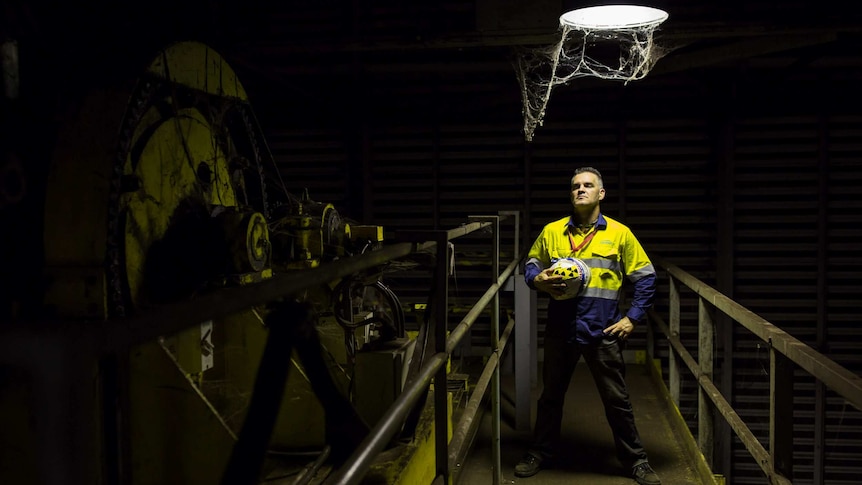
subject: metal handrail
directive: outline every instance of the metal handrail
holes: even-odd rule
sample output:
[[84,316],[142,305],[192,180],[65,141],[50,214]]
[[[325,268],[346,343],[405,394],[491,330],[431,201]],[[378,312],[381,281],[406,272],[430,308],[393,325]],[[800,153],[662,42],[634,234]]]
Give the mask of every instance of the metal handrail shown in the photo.
[[661,260],[660,265],[672,276],[689,288],[716,308],[742,325],[776,350],[788,358],[842,396],[857,409],[862,410],[862,378],[827,357],[789,334],[693,276],[670,263]]
[[489,387],[492,382],[497,366],[507,346],[515,325],[514,318],[507,325],[501,334],[498,348],[488,357],[488,361],[479,376],[461,417],[453,432],[453,436],[449,446],[450,473],[453,474],[463,468],[463,462],[469,451],[469,444],[479,424],[476,418]]
[[[428,388],[432,380],[446,362],[481,313],[497,296],[522,259],[523,255],[517,255],[454,329],[450,333],[445,342],[445,351],[436,353],[422,366],[416,378],[406,384],[402,392],[365,439],[343,465],[324,481],[325,485],[354,485],[361,482],[377,455],[381,452],[399,430],[409,412]],[[457,438],[452,440],[459,450],[453,450],[451,445],[447,446],[447,457],[461,452],[460,448],[464,443],[464,434],[470,432],[461,428],[471,426],[471,420],[465,419],[453,433]],[[489,359],[483,374],[488,373],[489,369],[498,365],[512,326],[511,322],[504,333],[505,338],[498,344],[500,348],[494,350],[495,359]],[[450,240],[465,234],[464,229],[470,226],[464,226],[447,232],[446,239]],[[427,233],[413,234],[423,238],[432,238],[435,234]],[[448,441],[448,436],[437,433],[436,440]],[[478,222],[479,227],[486,227],[492,223]],[[499,369],[493,369],[495,374]]]
[[[446,241],[491,226],[491,222],[472,222],[448,231],[426,232],[429,238],[422,240],[422,233],[414,233],[410,242],[397,242],[377,250],[305,270],[280,274],[258,283],[239,287],[218,289],[190,300],[149,308],[134,316],[102,321],[63,321],[61,325],[55,320],[16,322],[0,325],[0,364],[20,366],[30,372],[40,393],[41,411],[65,426],[61,431],[68,434],[73,449],[88,442],[93,437],[80,427],[72,428],[84,406],[69,406],[65,388],[54,384],[58,382],[69,382],[72,375],[105,356],[125,352],[132,346],[176,333],[205,321],[215,319],[297,294],[311,287],[318,286],[435,246],[437,241],[428,241],[443,232]],[[68,446],[55,446],[51,435],[58,430],[47,427],[37,430],[39,442],[47,444],[40,451],[41,458],[52,465],[49,481],[53,483],[85,483],[94,481],[89,470],[67,456]],[[447,361],[447,352],[439,352],[431,357],[416,382],[427,386],[431,376]],[[54,350],[55,359],[37,358],[50,348]],[[404,400],[411,398],[408,392],[403,395]]]
[[[670,391],[678,407],[679,385],[675,356],[680,358],[695,378],[701,391],[698,395],[699,411],[698,441],[707,459],[711,458],[712,422],[700,416],[706,414],[705,400],[709,399],[736,434],[772,483],[791,484],[785,469],[792,459],[792,431],[792,413],[790,403],[782,403],[775,395],[786,396],[792,389],[792,375],[787,362],[792,362],[808,372],[843,397],[856,408],[862,410],[862,377],[858,376],[690,274],[657,256],[653,256],[653,262],[667,271],[670,281],[670,324],[666,323],[654,310],[650,310],[650,319],[669,340],[671,353]],[[718,310],[753,333],[767,344],[770,352],[770,441],[768,450],[761,444],[712,381],[713,322],[709,312],[711,308]],[[679,338],[680,312],[680,301],[677,282],[692,290],[699,297],[699,363],[688,351]],[[779,423],[791,423],[790,429]]]

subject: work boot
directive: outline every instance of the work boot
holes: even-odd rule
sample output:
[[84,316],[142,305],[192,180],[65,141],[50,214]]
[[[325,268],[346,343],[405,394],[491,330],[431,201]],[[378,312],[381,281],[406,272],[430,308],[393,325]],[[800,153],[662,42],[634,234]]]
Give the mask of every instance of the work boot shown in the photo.
[[524,478],[533,476],[541,470],[544,459],[541,457],[528,452],[524,456],[520,462],[515,466],[514,473],[516,477]]
[[660,485],[661,481],[655,471],[650,466],[648,462],[643,462],[633,467],[632,471],[632,475],[638,484],[643,485]]

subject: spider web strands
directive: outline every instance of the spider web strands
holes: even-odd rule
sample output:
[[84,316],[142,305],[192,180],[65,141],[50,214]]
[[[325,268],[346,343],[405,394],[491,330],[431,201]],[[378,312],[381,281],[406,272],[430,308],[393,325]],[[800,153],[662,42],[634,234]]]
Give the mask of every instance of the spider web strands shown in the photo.
[[542,125],[552,91],[556,86],[567,84],[575,79],[588,76],[603,79],[627,82],[641,79],[646,76],[655,64],[666,52],[656,47],[653,41],[656,25],[627,28],[591,30],[562,25],[560,40],[551,46],[532,48],[521,47],[516,49],[514,62],[523,102],[524,130],[525,139],[531,142],[536,128]]

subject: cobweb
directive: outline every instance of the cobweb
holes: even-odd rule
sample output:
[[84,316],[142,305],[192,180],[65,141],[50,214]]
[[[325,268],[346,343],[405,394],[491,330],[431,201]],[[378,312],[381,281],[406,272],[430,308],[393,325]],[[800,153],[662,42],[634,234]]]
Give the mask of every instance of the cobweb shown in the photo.
[[587,76],[627,82],[644,78],[659,59],[669,51],[654,45],[653,36],[657,24],[630,28],[588,30],[561,24],[560,40],[554,45],[539,47],[520,47],[516,49],[514,64],[522,95],[525,139],[531,142],[536,128],[542,125],[552,90],[557,86],[570,83],[574,79]]

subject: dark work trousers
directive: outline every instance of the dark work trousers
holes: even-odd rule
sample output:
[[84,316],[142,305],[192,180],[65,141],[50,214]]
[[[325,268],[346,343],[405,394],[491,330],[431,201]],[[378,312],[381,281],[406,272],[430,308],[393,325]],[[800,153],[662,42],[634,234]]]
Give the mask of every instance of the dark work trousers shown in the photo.
[[630,467],[648,461],[636,427],[625,379],[625,365],[622,353],[622,346],[616,338],[609,336],[592,345],[582,345],[575,342],[567,343],[565,338],[546,338],[544,343],[543,392],[538,402],[533,444],[530,448],[530,453],[545,458],[554,458],[556,447],[559,441],[565,396],[576,365],[582,355],[590,370],[604,406],[606,416],[612,430],[618,457],[624,467]]

